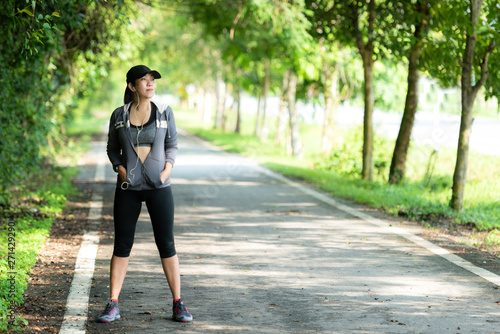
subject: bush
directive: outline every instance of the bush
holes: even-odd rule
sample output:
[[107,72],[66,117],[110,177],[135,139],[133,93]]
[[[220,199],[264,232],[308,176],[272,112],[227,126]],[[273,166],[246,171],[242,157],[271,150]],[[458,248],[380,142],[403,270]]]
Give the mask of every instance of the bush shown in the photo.
[[[355,127],[347,131],[347,134],[343,141],[338,148],[334,148],[331,154],[320,156],[317,162],[314,163],[314,167],[320,169],[334,171],[342,175],[346,175],[350,176],[361,175],[362,169],[363,129],[362,127]],[[379,136],[374,136],[374,146],[373,155],[375,175],[375,179],[382,180],[388,173],[391,158],[390,153],[391,141]]]

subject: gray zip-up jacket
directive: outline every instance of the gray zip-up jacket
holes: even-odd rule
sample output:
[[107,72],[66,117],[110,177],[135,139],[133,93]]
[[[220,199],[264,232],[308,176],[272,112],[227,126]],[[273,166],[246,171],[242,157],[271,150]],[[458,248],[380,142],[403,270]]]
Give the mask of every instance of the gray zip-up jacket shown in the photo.
[[[177,155],[178,146],[177,133],[172,109],[166,105],[159,105],[153,101],[156,107],[156,134],[152,146],[151,151],[143,163],[138,157],[130,131],[130,108],[132,103],[130,103],[115,109],[110,118],[107,147],[107,154],[116,172],[119,165],[123,165],[127,171],[127,180],[129,184],[128,190],[149,190],[167,187],[170,185],[170,176],[163,184],[161,181],[160,173],[165,167],[166,162],[170,162],[173,166]],[[118,175],[117,187],[122,183]]]

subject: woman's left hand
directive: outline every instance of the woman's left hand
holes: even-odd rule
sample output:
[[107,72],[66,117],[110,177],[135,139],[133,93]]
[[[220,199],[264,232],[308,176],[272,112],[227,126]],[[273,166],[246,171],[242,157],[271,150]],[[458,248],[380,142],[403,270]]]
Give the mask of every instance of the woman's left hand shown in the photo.
[[164,169],[160,174],[162,184],[165,183],[165,182],[168,178],[170,174],[170,170]]
[[166,162],[164,170],[161,172],[160,173],[161,181],[163,185],[170,175],[171,171],[173,167],[173,166],[170,162]]

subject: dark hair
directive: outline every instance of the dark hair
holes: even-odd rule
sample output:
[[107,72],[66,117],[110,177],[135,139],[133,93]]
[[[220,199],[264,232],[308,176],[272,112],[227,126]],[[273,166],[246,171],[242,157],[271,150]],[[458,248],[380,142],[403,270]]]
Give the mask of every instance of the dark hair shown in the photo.
[[124,99],[124,104],[127,104],[134,101],[135,99],[135,95],[133,91],[129,89],[128,84],[125,90]]
[[132,83],[134,87],[136,80],[144,76],[149,73],[156,79],[162,78],[159,72],[155,70],[152,70],[148,67],[144,65],[135,65],[128,71],[126,76],[127,80],[127,85],[124,96],[124,103],[126,104],[135,101],[135,94],[128,88],[128,83]]

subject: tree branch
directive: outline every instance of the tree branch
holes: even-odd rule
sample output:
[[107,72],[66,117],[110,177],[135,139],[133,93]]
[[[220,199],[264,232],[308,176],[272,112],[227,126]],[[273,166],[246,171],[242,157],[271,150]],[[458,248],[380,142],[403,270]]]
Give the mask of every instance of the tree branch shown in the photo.
[[360,33],[359,24],[358,3],[358,1],[354,1],[354,3],[351,3],[349,6],[352,12],[352,21],[354,29],[355,34],[356,44],[361,55],[363,56],[365,52],[365,46],[362,40],[361,31]]
[[376,8],[375,0],[370,0],[369,4],[368,5],[368,41],[365,45],[368,50],[368,52],[373,53],[374,45],[374,41],[375,13],[375,6]]
[[472,88],[474,94],[476,94],[486,81],[489,74],[488,65],[488,61],[489,57],[494,50],[496,46],[496,42],[492,41],[488,46],[485,51],[485,53],[483,57],[480,61],[481,75],[479,80]]
[[230,32],[230,40],[232,41],[234,37],[234,34],[235,28],[238,22],[241,17],[243,8],[242,3],[241,1],[239,2],[238,13],[232,23],[232,26]]

